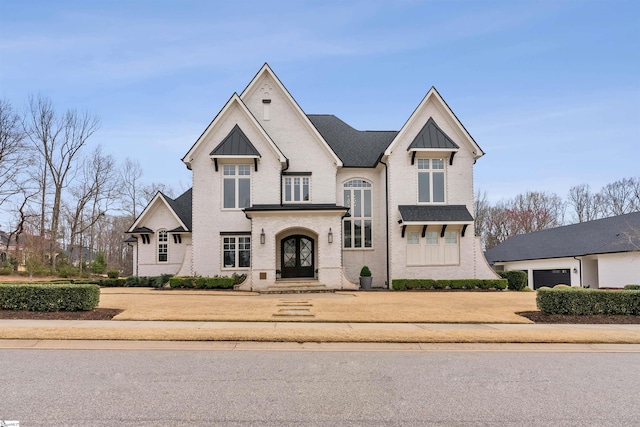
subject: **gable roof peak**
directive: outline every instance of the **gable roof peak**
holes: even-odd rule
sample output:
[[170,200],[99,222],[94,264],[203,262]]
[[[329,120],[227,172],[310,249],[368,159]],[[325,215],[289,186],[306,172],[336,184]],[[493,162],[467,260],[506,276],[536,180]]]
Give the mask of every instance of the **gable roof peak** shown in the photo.
[[476,142],[437,90],[435,86],[431,86],[431,87],[409,118],[405,123],[394,140],[385,151],[384,155],[390,155],[398,143],[398,141],[402,139],[410,126],[417,120],[419,113],[423,111],[428,102],[434,100],[444,111],[446,116],[447,116],[452,120],[454,124],[466,138],[471,146],[471,150],[475,159],[482,157],[485,153]]
[[245,134],[237,123],[236,123],[227,136],[222,140],[218,146],[211,151],[210,156],[216,157],[221,156],[240,156],[261,157],[261,155]]
[[290,104],[298,115],[301,120],[321,143],[336,166],[340,167],[344,166],[342,161],[322,135],[316,128],[300,106],[269,65],[265,61],[265,63],[239,96],[242,99],[249,95],[258,83],[263,74],[267,74],[271,77],[276,87],[283,93],[285,98]]

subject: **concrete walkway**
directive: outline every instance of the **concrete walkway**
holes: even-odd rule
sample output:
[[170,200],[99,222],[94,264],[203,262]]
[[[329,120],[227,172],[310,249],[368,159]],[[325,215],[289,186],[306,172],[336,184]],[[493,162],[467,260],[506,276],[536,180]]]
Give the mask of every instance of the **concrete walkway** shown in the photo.
[[424,330],[437,331],[488,330],[555,331],[631,331],[640,332],[640,324],[507,324],[485,323],[356,323],[352,322],[342,323],[306,322],[230,322],[198,321],[119,321],[107,320],[103,321],[93,320],[6,320],[0,320],[0,331],[6,327],[47,328],[89,328],[112,329],[138,329],[152,328],[189,330],[194,329],[263,329],[267,330],[278,329],[339,330],[368,330],[413,331]]
[[593,352],[602,353],[640,353],[640,344],[603,344],[511,343],[324,343],[308,342],[304,343],[286,342],[221,341],[154,341],[90,340],[0,340],[0,350],[23,349],[50,350],[102,350],[165,351],[329,351],[333,352],[354,351],[365,352],[394,351],[432,352],[557,352],[578,353]]
[[[45,341],[47,346],[58,346],[65,341],[71,349],[88,343],[103,342],[89,346],[131,346],[123,342],[190,342],[192,347],[222,345],[224,350],[229,346],[210,342],[233,342],[233,348],[269,343],[284,349],[307,349],[311,346],[316,349],[340,349],[342,345],[356,345],[375,348],[413,350],[439,349],[438,345],[451,345],[463,343],[467,345],[505,345],[509,344],[536,345],[552,344],[583,345],[592,350],[594,345],[632,345],[635,352],[640,347],[640,325],[612,324],[569,324],[423,323],[381,323],[261,322],[148,321],[12,320],[0,320],[0,349],[15,346],[36,347]],[[162,344],[162,349],[172,344]]]

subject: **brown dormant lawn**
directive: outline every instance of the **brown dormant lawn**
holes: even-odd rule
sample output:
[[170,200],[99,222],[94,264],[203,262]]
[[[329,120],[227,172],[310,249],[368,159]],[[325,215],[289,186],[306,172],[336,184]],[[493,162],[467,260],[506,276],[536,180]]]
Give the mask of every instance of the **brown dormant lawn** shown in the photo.
[[[102,288],[99,307],[122,309],[122,313],[116,316],[114,320],[178,320],[201,321],[282,321],[326,322],[421,323],[533,323],[529,320],[514,313],[536,310],[535,292],[338,292],[334,294],[275,294],[263,295],[247,292],[180,290],[158,290],[142,288]],[[307,316],[295,316],[295,314],[307,314]]]
[[[333,294],[265,295],[244,292],[168,290],[157,290],[142,288],[106,288],[101,290],[100,307],[122,309],[115,321],[99,322],[85,321],[73,326],[54,324],[44,327],[7,325],[0,329],[0,339],[71,340],[252,341],[297,342],[498,343],[640,343],[640,331],[633,330],[589,329],[565,329],[550,325],[531,325],[531,329],[513,329],[503,323],[531,323],[528,319],[518,316],[515,312],[536,310],[535,292],[340,292]],[[367,323],[493,323],[497,326],[479,325],[475,328],[448,328],[410,325],[376,325]],[[150,322],[144,320],[220,321],[233,322],[209,327],[204,324],[178,323],[166,324]],[[120,327],[118,320],[136,320],[135,325]],[[282,317],[288,313],[307,313],[306,317]],[[302,326],[299,321],[310,322]]]

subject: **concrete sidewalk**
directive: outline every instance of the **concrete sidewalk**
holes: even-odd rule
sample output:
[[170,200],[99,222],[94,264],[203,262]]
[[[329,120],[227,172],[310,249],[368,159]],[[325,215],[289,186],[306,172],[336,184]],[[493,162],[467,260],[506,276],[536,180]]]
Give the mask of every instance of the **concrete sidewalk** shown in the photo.
[[487,323],[376,323],[342,322],[228,322],[202,321],[150,321],[78,320],[6,320],[0,320],[0,336],[3,328],[12,327],[37,328],[83,328],[116,329],[182,329],[186,330],[201,329],[219,330],[224,329],[275,329],[338,330],[374,330],[407,331],[429,330],[434,331],[474,330],[543,330],[556,331],[560,330],[571,331],[631,331],[640,332],[640,324],[509,324]]
[[21,349],[52,350],[121,350],[144,351],[329,351],[334,352],[357,351],[375,352],[388,351],[443,352],[560,352],[583,353],[587,352],[610,353],[640,353],[640,344],[555,344],[533,343],[525,344],[503,343],[499,344],[493,343],[316,343],[233,341],[117,341],[87,340],[0,340],[0,350]]
[[289,322],[214,322],[192,321],[108,321],[44,320],[0,320],[0,340],[49,340],[164,341],[241,341],[295,343],[413,343],[528,343],[605,344],[640,344],[640,324],[530,324],[463,323],[353,323]]

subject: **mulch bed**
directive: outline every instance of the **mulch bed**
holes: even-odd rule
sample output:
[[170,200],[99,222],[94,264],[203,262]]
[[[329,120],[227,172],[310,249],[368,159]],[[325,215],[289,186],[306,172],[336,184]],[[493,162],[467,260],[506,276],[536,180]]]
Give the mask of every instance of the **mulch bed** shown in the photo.
[[112,318],[123,311],[119,309],[97,308],[96,309],[87,311],[69,312],[62,311],[58,312],[38,312],[30,311],[8,310],[0,310],[0,319],[15,319],[38,320],[112,320]]
[[537,311],[531,311],[529,312],[521,312],[516,314],[527,318],[536,323],[574,324],[640,324],[640,316],[626,315],[547,315]]

